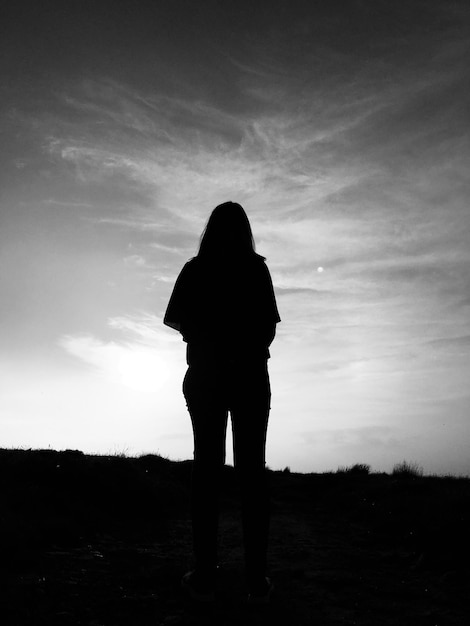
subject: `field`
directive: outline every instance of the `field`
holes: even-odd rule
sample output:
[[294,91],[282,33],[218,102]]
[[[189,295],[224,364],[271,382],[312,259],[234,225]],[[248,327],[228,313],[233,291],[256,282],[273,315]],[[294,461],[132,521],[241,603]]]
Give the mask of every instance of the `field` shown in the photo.
[[43,625],[148,626],[239,626],[248,625],[297,626],[454,626],[467,624],[470,600],[470,479],[428,476],[404,470],[393,475],[369,473],[363,465],[324,475],[269,471],[272,506],[270,553],[270,575],[276,587],[271,606],[255,609],[246,606],[237,489],[234,469],[226,466],[221,506],[220,549],[220,572],[217,603],[206,608],[191,603],[182,596],[180,576],[191,567],[191,542],[189,508],[190,461],[176,462],[152,455],[137,457],[85,455],[77,451],[0,450],[2,586],[0,623],[4,626]]

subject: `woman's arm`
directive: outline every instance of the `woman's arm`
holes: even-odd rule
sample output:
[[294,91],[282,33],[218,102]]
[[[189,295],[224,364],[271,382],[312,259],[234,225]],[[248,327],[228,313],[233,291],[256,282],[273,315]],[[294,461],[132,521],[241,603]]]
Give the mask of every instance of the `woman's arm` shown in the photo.
[[190,284],[188,273],[188,263],[186,263],[177,278],[167,307],[163,321],[164,324],[182,333],[182,327],[187,309],[189,297],[188,293]]

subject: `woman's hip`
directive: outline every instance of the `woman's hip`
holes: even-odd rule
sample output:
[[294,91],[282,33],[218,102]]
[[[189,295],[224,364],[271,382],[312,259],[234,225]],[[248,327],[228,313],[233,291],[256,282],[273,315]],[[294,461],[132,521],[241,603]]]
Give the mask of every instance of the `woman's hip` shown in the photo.
[[264,408],[270,405],[271,392],[269,375],[266,361],[251,363],[240,363],[227,361],[222,363],[205,363],[190,365],[183,380],[183,391],[188,407],[201,405],[218,406],[231,410],[235,405],[241,408],[245,405],[252,407],[257,404]]

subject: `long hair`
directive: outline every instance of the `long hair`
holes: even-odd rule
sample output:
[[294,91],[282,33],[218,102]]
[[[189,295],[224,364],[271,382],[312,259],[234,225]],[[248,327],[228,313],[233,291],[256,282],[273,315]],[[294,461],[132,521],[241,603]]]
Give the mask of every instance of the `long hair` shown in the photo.
[[257,254],[251,227],[247,214],[240,204],[229,201],[219,205],[213,210],[210,216],[201,236],[197,258],[205,260],[228,259],[226,260],[246,259],[253,257],[264,258]]

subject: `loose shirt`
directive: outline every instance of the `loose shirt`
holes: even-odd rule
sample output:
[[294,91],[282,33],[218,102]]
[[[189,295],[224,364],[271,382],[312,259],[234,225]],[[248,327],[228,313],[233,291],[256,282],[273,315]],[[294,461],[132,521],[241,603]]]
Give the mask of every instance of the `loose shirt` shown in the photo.
[[187,344],[187,363],[193,365],[202,362],[224,360],[246,362],[256,359],[266,359],[270,357],[269,346],[274,336],[276,323],[281,321],[277,307],[270,273],[262,257],[256,255],[249,258],[229,261],[221,259],[215,263],[195,257],[185,264],[176,281],[164,318],[165,324],[181,332],[183,339]]

